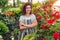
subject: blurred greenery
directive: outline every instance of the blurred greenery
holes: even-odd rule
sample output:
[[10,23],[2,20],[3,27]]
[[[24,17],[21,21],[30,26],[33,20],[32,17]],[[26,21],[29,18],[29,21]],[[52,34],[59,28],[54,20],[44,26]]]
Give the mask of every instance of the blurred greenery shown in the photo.
[[3,12],[7,7],[8,9],[7,5],[8,7],[7,3],[8,5],[8,0],[0,0],[0,10],[1,8]]
[[21,14],[22,10],[21,9],[17,7],[18,8],[11,8],[6,11],[11,11],[16,13],[17,14]]
[[5,7],[6,7],[6,5],[8,2],[8,0],[0,0],[0,8]]
[[9,32],[9,30],[7,26],[5,26],[7,25],[3,23],[5,22],[0,21],[0,35],[7,34],[5,33]]
[[23,40],[35,40],[36,34],[34,33],[30,33],[32,34],[25,35],[25,36]]

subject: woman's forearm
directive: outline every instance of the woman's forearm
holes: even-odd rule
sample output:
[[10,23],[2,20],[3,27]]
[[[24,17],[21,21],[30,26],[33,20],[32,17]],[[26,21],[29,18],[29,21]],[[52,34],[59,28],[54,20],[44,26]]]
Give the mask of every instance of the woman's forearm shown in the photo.
[[24,26],[20,26],[20,28],[21,30],[29,28],[33,28],[38,25],[36,24],[38,23],[33,23],[33,24],[26,25]]
[[38,25],[34,23],[35,24],[30,24],[30,27],[34,27]]
[[27,29],[27,27],[21,26],[20,25],[20,30]]
[[25,25],[20,25],[20,28],[21,30],[31,28],[35,28],[33,27],[37,26],[37,22],[35,23],[34,23],[27,25],[23,24]]
[[30,24],[25,27],[29,28],[33,28],[38,25],[36,24],[38,23],[32,23],[34,24]]

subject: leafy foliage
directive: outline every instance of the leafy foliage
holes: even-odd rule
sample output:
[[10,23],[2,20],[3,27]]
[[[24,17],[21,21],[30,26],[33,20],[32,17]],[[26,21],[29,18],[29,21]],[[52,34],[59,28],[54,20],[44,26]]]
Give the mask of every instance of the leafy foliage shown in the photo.
[[34,33],[30,33],[32,34],[25,35],[24,39],[22,40],[35,40],[35,38],[36,34]]
[[0,36],[2,33],[2,35],[8,32],[9,32],[9,30],[7,26],[1,21],[0,22]]
[[8,0],[0,0],[0,7],[5,7],[8,2]]

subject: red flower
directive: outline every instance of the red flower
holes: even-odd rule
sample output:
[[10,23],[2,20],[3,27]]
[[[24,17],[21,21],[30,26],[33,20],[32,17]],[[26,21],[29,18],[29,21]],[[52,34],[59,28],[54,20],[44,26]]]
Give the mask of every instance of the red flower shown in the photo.
[[50,8],[51,6],[52,8],[53,2],[50,2],[49,6],[50,4]]
[[53,20],[49,19],[47,21],[49,24],[53,24]]
[[57,19],[53,18],[50,18],[52,19],[48,19],[47,22],[47,23],[52,24],[53,24],[53,22]]
[[60,13],[57,13],[56,16],[56,18],[60,18]]
[[41,19],[42,17],[43,16],[38,16],[37,19]]
[[42,25],[42,29],[49,29],[49,26],[47,26],[43,24]]
[[52,15],[52,16],[56,16],[56,15],[55,11]]
[[56,11],[51,15],[57,18],[60,18],[60,13],[57,11]]
[[60,34],[59,37],[60,39]]
[[43,38],[40,40],[47,40],[47,38]]
[[59,33],[58,32],[54,32],[53,34],[53,38],[57,39],[55,40],[59,39]]
[[45,9],[48,7],[45,5],[43,5],[42,8]]
[[43,23],[42,25],[42,29],[46,29],[46,27]]
[[51,27],[47,26],[46,25],[46,29],[49,29]]

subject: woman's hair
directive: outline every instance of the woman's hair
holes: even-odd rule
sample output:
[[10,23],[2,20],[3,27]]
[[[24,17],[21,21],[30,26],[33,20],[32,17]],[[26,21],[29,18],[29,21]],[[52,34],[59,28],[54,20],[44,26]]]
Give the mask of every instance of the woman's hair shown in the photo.
[[[24,4],[22,8],[22,15],[25,15],[26,13],[26,8],[29,4],[31,7],[32,10],[32,3],[30,2],[28,2]],[[31,10],[30,15],[32,12]]]

